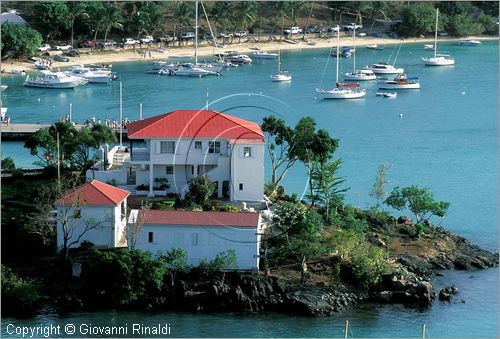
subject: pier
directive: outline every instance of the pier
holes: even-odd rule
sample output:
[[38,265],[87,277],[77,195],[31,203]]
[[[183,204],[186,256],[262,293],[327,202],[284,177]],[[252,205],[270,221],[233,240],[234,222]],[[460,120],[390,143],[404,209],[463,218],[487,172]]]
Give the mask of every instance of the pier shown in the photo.
[[[0,128],[2,141],[22,141],[27,139],[31,135],[43,128],[48,128],[52,125],[48,124],[28,124],[17,123],[13,124],[1,124]],[[123,129],[122,133],[125,140],[127,135],[127,130]],[[79,124],[75,125],[76,129],[80,129],[85,125]],[[117,136],[119,133],[119,129],[115,129]]]

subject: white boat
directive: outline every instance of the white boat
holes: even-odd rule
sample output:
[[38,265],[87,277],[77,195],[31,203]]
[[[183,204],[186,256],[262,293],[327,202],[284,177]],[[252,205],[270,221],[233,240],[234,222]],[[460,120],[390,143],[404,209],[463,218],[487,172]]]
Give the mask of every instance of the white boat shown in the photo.
[[419,80],[417,77],[408,77],[404,74],[400,74],[402,75],[397,75],[393,80],[389,80],[384,82],[379,85],[379,89],[401,90],[408,89],[420,89],[420,85]]
[[48,88],[59,89],[70,89],[80,85],[86,84],[89,80],[68,75],[62,72],[58,72],[42,71],[36,78],[32,79],[28,75],[24,84],[25,86],[30,87]]
[[372,70],[368,70],[364,69],[360,70],[356,70],[356,55],[355,34],[356,30],[354,28],[353,33],[353,71],[344,74],[344,81],[365,81],[376,80],[376,76],[373,72]]
[[281,61],[280,54],[278,51],[278,61],[277,59],[278,70],[276,74],[270,76],[272,80],[273,81],[278,82],[291,81],[292,79],[292,77],[290,73],[289,72],[285,70],[281,70]]
[[481,42],[477,40],[464,40],[460,42],[460,45],[465,46],[476,46],[481,44]]
[[388,75],[393,74],[400,74],[404,73],[404,68],[397,68],[392,65],[382,62],[378,62],[380,63],[373,64],[370,66],[365,66],[364,69],[371,70],[375,74],[384,74]]
[[434,55],[435,56],[426,58],[422,57],[422,60],[426,66],[448,66],[453,65],[455,64],[455,60],[449,55],[443,54],[437,54],[437,44],[438,28],[439,10],[440,9],[436,8],[435,34],[434,45]]
[[239,64],[247,64],[252,62],[252,60],[249,56],[242,54],[231,54],[224,56],[223,60],[227,62]]
[[183,64],[178,68],[174,70],[173,70],[171,74],[177,76],[183,76],[200,77],[208,75],[219,75],[219,73],[214,71],[207,70],[197,66],[195,64],[191,64],[187,63],[189,64]]
[[339,63],[340,57],[339,58],[340,35],[339,30],[341,28],[337,27],[337,47],[336,51],[337,55],[336,62],[336,85],[333,89],[328,89],[316,88],[316,94],[323,99],[355,99],[364,97],[366,94],[365,90],[360,88],[359,84],[339,84]]
[[383,96],[387,98],[392,98],[397,97],[397,92],[386,92],[382,94],[384,95]]
[[6,90],[8,87],[7,85],[0,85],[0,91],[2,91],[2,92]]
[[379,46],[376,44],[369,44],[365,46],[367,49],[378,50],[383,50],[384,48],[383,46]]
[[252,58],[261,59],[274,59],[276,58],[278,54],[276,53],[270,53],[262,51],[256,51],[258,52],[253,52],[251,55]]
[[434,51],[434,45],[430,44],[424,44],[424,50]]
[[70,69],[70,71],[64,72],[68,75],[77,77],[85,79],[90,83],[109,83],[111,80],[111,71],[101,71],[97,70],[93,71],[90,69],[82,67],[75,67]]

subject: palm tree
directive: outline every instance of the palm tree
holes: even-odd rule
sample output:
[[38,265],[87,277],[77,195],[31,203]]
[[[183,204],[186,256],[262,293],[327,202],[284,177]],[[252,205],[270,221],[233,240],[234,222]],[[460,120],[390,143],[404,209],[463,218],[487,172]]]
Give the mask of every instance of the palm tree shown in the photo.
[[101,19],[100,25],[104,30],[104,42],[107,41],[107,37],[109,32],[112,28],[116,28],[122,30],[124,25],[122,24],[123,20],[120,9],[113,4],[109,4],[105,3],[105,7],[103,15]]
[[183,1],[175,2],[174,9],[174,37],[176,34],[176,29],[178,25],[180,28],[180,33],[178,36],[179,46],[181,45],[181,41],[182,31],[183,27],[189,25],[193,16],[193,9],[191,4]]
[[371,31],[376,21],[375,21],[377,16],[380,15],[385,21],[389,20],[389,16],[387,14],[391,9],[389,4],[385,2],[381,1],[372,1],[371,4],[371,14],[372,24],[370,28],[370,32]]
[[355,12],[355,23],[362,25],[360,24],[362,24],[363,16],[362,17],[363,12],[369,11],[372,7],[372,6],[371,2],[363,1],[354,1],[356,2],[352,2],[349,4],[349,8]]
[[284,27],[285,23],[285,19],[289,19],[288,14],[288,9],[290,5],[290,2],[286,1],[279,1],[275,3],[276,15],[276,22],[279,22],[281,19],[282,24],[281,28],[281,32],[280,41],[283,36]]
[[229,18],[228,13],[230,13],[231,9],[231,3],[227,1],[217,1],[210,11],[211,16],[214,18],[214,26],[215,30],[214,34],[217,35],[217,24],[218,22],[222,22],[223,30],[226,31],[226,27],[227,21]]
[[152,35],[156,30],[160,29],[164,21],[159,6],[155,3],[147,2],[142,4],[139,8],[136,13],[136,23],[138,35],[143,34],[141,33]]
[[[236,22],[239,22],[240,24],[241,31],[247,31],[248,27],[255,19],[255,15],[257,11],[257,7],[255,1],[241,1],[236,3],[234,9],[235,18],[237,18]],[[241,43],[241,34],[239,34],[239,39],[238,43]]]
[[[306,3],[307,2],[302,1],[290,1],[288,8],[289,15],[288,16],[293,26],[297,25],[296,24],[296,20],[300,10]],[[291,33],[290,35],[290,39],[293,39],[293,35]]]
[[89,14],[87,12],[85,3],[79,2],[68,2],[67,5],[70,17],[71,27],[71,46],[74,47],[74,26],[76,19],[80,17],[85,19],[89,19]]

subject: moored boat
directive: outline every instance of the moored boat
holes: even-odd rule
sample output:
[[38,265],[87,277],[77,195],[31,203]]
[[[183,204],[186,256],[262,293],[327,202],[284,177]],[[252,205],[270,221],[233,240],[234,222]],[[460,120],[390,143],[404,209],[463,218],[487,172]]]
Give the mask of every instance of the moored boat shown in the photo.
[[404,74],[400,74],[402,75],[397,75],[393,80],[389,80],[384,82],[379,85],[379,89],[390,89],[394,90],[415,89],[420,89],[420,83],[418,77],[409,77]]
[[435,33],[434,45],[433,48],[434,52],[434,56],[432,57],[422,57],[422,60],[426,66],[448,66],[453,65],[455,64],[455,60],[449,55],[445,54],[437,54],[438,28],[439,13],[439,9],[437,7],[436,10]]
[[274,59],[276,58],[278,54],[276,53],[270,53],[262,51],[256,51],[258,52],[253,52],[251,55],[252,58],[261,59]]
[[384,62],[378,62],[380,63],[373,64],[370,66],[365,66],[364,69],[372,70],[374,74],[400,74],[404,73],[404,68],[398,68],[394,66]]
[[383,46],[379,46],[376,44],[369,44],[365,46],[367,49],[378,50],[383,50],[384,48]]
[[31,79],[29,75],[26,78],[24,85],[28,87],[48,88],[57,89],[71,89],[77,86],[85,84],[89,81],[88,80],[68,75],[62,72],[57,72],[43,71],[38,74],[36,78]]
[[481,42],[477,40],[464,40],[460,42],[460,45],[465,46],[477,46],[481,44]]

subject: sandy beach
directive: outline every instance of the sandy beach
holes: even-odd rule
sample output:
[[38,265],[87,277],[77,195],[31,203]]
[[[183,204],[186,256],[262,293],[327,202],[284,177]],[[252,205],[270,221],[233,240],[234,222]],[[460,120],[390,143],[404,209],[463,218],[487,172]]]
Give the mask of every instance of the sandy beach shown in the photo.
[[[54,61],[52,65],[54,69],[66,67],[81,64],[94,64],[99,63],[110,64],[122,62],[157,60],[184,58],[189,58],[194,56],[194,49],[192,45],[182,46],[173,46],[165,47],[155,43],[143,48],[136,46],[135,51],[132,47],[125,49],[117,48],[93,51],[89,49],[80,49],[81,57],[71,58],[69,62],[60,62]],[[268,37],[261,38],[261,41],[257,42],[242,41],[240,44],[236,43],[225,45],[224,48],[215,48],[203,41],[198,48],[198,54],[201,58],[226,51],[237,51],[240,53],[248,53],[253,52],[257,49],[262,51],[293,50],[300,50],[316,48],[330,48],[336,44],[336,36],[324,38],[314,37],[307,37],[307,42],[302,40],[300,35],[294,38],[293,43],[277,39],[269,42]],[[362,47],[368,44],[376,44],[380,46],[385,46],[403,43],[404,44],[419,43],[424,44],[433,43],[433,38],[394,39],[390,38],[356,37],[356,46]],[[8,75],[12,70],[19,71],[35,71],[34,63],[14,61],[3,62],[1,67]],[[465,38],[452,38],[440,37],[438,42],[456,42],[468,39],[483,40],[498,40],[498,37],[486,37],[473,36]],[[340,39],[340,46],[348,45],[352,46],[352,37],[344,34]],[[139,51],[146,51],[146,58],[143,57]],[[165,53],[157,52],[160,47]],[[151,57],[148,55],[151,51]]]

